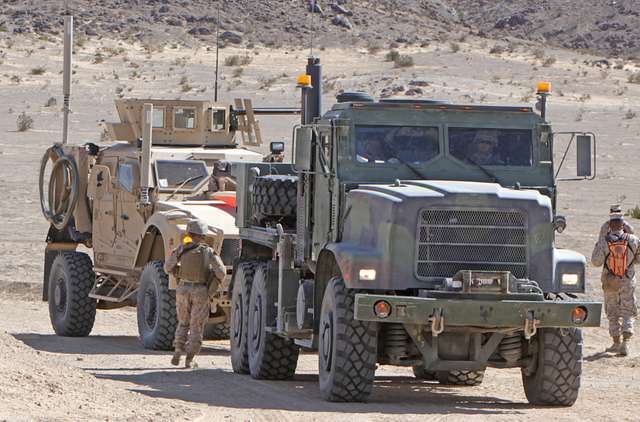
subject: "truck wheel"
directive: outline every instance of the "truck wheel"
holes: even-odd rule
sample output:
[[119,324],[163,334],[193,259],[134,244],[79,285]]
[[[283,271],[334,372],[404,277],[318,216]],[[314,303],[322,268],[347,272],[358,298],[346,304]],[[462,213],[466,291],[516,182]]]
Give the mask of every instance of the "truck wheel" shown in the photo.
[[229,322],[225,322],[220,324],[206,324],[205,326],[203,338],[206,340],[228,340],[230,335],[230,327]]
[[144,268],[141,275],[137,295],[137,317],[139,336],[145,348],[153,350],[172,350],[177,323],[175,291],[169,289],[169,279],[163,268],[163,263],[159,261],[154,261],[147,264]]
[[342,278],[333,278],[325,290],[322,305],[319,332],[319,385],[323,398],[330,401],[352,402],[365,400],[372,391],[377,360],[377,324],[370,322],[354,320],[354,292],[346,288]]
[[96,313],[97,301],[88,296],[95,282],[95,275],[91,259],[87,254],[78,252],[62,252],[55,258],[51,267],[48,289],[48,302],[50,319],[55,333],[60,336],[79,337],[88,336],[93,328]]
[[440,384],[458,386],[479,386],[483,381],[485,371],[453,370],[455,371],[436,371],[436,377]]
[[539,330],[537,335],[536,368],[535,373],[528,376],[523,370],[522,377],[526,397],[531,404],[540,405],[570,406],[574,404],[577,398],[580,386],[580,381],[582,369],[582,348],[583,344],[582,331],[578,329],[568,329],[546,328]]
[[254,209],[255,218],[260,221],[271,219],[283,219],[295,217],[296,213],[297,199],[297,184],[298,178],[294,176],[284,176],[270,175],[268,176],[258,177],[254,183],[252,195],[252,202]]
[[299,348],[293,341],[268,332],[267,328],[275,325],[276,320],[275,309],[268,309],[275,306],[268,300],[267,283],[267,265],[261,264],[256,269],[250,296],[248,319],[248,349],[250,372],[253,378],[260,379],[282,380],[290,378],[295,374],[299,352]]
[[233,371],[240,374],[249,374],[248,339],[248,313],[251,287],[253,282],[255,270],[255,264],[249,262],[245,262],[238,265],[234,275],[234,280],[232,294],[230,328],[230,352]]
[[429,371],[425,370],[423,366],[413,366],[413,370],[414,376],[416,379],[429,381],[438,381],[437,377],[436,372],[433,371]]

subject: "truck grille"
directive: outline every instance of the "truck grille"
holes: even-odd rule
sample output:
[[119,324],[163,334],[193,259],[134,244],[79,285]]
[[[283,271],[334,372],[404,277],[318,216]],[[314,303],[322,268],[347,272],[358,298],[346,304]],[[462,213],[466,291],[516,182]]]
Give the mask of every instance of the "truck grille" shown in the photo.
[[417,238],[416,274],[418,278],[437,277],[451,277],[461,270],[509,271],[518,278],[525,278],[527,274],[527,221],[525,215],[518,211],[478,210],[449,210],[428,209],[420,211]]

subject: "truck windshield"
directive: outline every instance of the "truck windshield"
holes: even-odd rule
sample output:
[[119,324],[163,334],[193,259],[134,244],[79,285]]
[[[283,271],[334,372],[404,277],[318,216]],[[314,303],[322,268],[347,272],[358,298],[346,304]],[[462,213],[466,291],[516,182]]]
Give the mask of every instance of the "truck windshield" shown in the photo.
[[450,127],[448,131],[449,145],[449,153],[462,161],[482,166],[532,166],[532,131],[528,129],[496,129],[474,128],[456,128]]
[[356,143],[356,159],[359,163],[390,164],[402,163],[417,164],[429,161],[440,154],[438,127],[412,126],[368,126],[359,125],[355,127]]
[[[198,187],[209,175],[205,163],[202,161],[189,160],[179,161],[159,160],[155,162],[157,180],[159,188],[164,191],[174,190],[184,183],[182,189],[190,191]],[[183,182],[192,179],[186,183]]]

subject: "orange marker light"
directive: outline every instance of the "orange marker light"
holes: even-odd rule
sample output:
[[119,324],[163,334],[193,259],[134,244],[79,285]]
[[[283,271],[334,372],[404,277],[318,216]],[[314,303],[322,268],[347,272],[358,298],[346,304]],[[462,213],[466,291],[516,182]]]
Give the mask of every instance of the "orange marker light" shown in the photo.
[[379,301],[374,304],[374,313],[380,318],[387,318],[391,313],[391,306],[388,302],[384,301]]
[[539,82],[537,85],[537,92],[540,93],[547,93],[547,94],[551,92],[551,83],[549,82]]
[[298,87],[311,87],[312,83],[312,80],[311,75],[304,74],[306,75],[299,75],[297,79],[297,83]]
[[581,324],[585,322],[588,314],[586,308],[582,307],[583,306],[579,306],[575,308],[574,308],[571,315],[573,323],[577,324]]

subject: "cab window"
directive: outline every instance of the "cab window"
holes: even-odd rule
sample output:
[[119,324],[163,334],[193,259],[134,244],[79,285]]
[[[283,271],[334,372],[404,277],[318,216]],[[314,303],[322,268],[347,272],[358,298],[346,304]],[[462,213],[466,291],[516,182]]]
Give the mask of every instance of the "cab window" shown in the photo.
[[360,163],[383,164],[392,164],[401,163],[418,164],[428,162],[440,154],[439,139],[439,131],[437,127],[415,126],[368,126],[358,125],[355,130],[356,140],[356,160]]
[[497,129],[475,128],[450,128],[448,129],[449,139],[449,153],[460,160],[469,163],[484,166],[531,166],[533,161],[532,146],[532,131],[528,129]]
[[212,110],[212,126],[211,126],[213,131],[218,131],[223,130],[225,129],[226,119],[226,110],[223,109],[219,110],[214,110],[216,109]]
[[118,168],[118,182],[122,187],[122,188],[131,193],[133,193],[134,187],[135,185],[133,164],[120,164]]
[[152,121],[152,127],[155,128],[164,128],[165,126],[165,109],[163,108],[154,108],[153,110]]
[[179,129],[194,129],[196,126],[196,110],[192,108],[176,108],[174,112],[174,128]]

